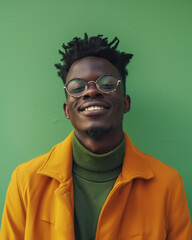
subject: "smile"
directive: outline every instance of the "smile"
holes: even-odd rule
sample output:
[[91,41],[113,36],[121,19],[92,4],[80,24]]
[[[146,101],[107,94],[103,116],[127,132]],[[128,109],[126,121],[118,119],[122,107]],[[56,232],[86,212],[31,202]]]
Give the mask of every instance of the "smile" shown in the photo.
[[85,112],[89,113],[94,112],[103,112],[104,110],[108,110],[110,109],[110,105],[108,103],[101,101],[97,101],[93,100],[95,101],[89,101],[84,103],[79,106],[78,111],[82,113]]
[[103,102],[95,101],[94,103],[92,102],[88,102],[84,104],[79,108],[79,112],[84,115],[87,116],[94,116],[105,115],[110,109],[110,108],[109,104],[107,104]]
[[91,107],[87,107],[86,106],[85,111],[88,111],[101,110],[105,108],[101,106],[89,106]]

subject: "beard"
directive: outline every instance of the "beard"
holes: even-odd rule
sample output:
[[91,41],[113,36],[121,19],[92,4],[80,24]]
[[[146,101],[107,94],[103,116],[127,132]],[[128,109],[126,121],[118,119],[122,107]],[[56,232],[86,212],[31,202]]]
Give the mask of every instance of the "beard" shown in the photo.
[[104,134],[105,135],[108,134],[111,130],[111,128],[91,128],[85,131],[85,132],[89,137],[97,139],[102,138]]

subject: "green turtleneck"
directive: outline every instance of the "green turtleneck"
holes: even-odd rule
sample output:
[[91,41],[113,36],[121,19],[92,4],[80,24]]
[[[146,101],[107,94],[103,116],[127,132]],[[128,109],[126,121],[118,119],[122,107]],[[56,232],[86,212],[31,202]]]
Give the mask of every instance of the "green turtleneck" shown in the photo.
[[94,240],[96,232],[97,224],[100,212],[102,207],[118,176],[121,171],[122,164],[124,156],[125,148],[125,141],[124,137],[121,142],[116,148],[109,152],[105,154],[95,154],[89,151],[82,146],[74,134],[73,137],[73,172],[74,194],[74,213],[75,235],[75,240]]

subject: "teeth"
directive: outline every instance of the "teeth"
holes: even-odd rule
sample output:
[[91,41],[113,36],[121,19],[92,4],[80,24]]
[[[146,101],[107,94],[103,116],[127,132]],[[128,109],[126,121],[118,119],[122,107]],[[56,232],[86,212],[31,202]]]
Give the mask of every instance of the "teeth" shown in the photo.
[[105,109],[101,106],[91,106],[84,109],[88,111],[96,110]]

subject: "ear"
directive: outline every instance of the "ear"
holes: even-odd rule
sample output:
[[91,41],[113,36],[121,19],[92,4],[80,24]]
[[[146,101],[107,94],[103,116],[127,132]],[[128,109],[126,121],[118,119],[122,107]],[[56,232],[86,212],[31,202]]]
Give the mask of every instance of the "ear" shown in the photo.
[[69,110],[67,102],[64,102],[63,106],[64,114],[65,112],[65,116],[67,119],[71,119],[70,118]]
[[124,98],[124,113],[127,113],[130,109],[131,103],[131,99],[129,95],[125,95]]

